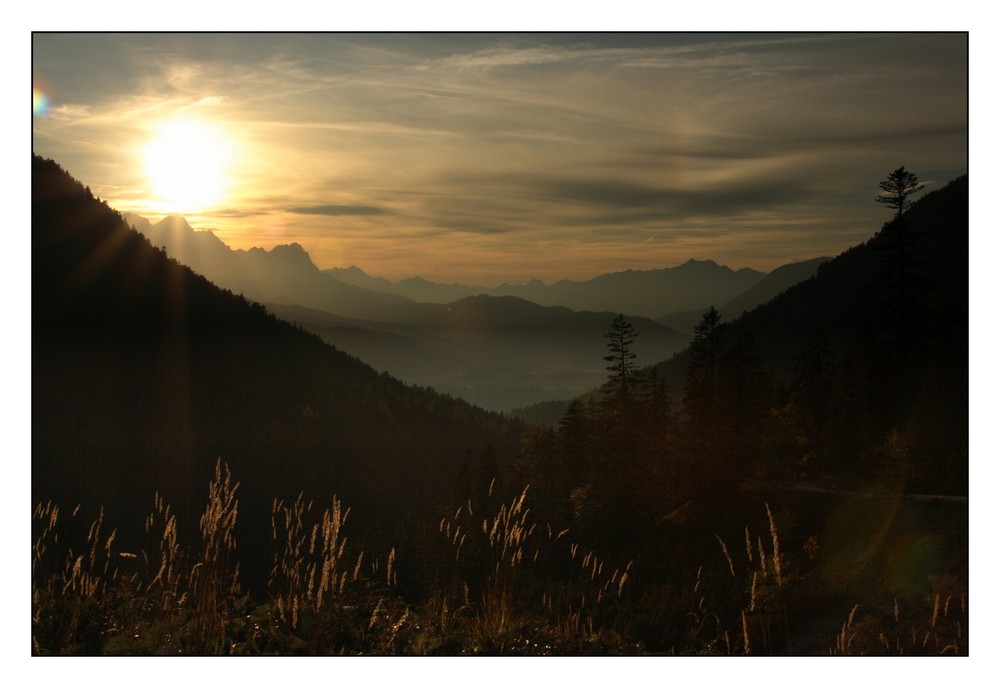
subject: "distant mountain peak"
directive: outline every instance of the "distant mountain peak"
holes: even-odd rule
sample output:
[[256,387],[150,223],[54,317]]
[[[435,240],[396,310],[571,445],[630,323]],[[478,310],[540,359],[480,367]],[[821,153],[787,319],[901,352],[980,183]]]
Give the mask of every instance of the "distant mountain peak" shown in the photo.
[[308,253],[298,242],[293,242],[288,244],[275,245],[271,250],[266,252],[273,257],[286,262],[299,263],[304,267],[307,266],[314,270],[318,270]]
[[272,250],[272,252],[285,252],[307,254],[306,250],[298,242],[292,242],[287,244],[280,244],[275,246]]
[[719,267],[729,269],[728,267],[720,265],[715,261],[711,259],[700,259],[690,258],[684,263],[676,267],[698,267],[702,266],[709,267]]
[[415,285],[426,286],[436,284],[424,278],[419,276],[414,276],[402,280],[397,284],[404,285]]
[[174,228],[179,227],[190,231],[194,231],[184,216],[176,215],[167,215],[154,226],[168,226]]
[[[225,246],[224,242],[211,230],[197,230],[192,227],[185,217],[178,215],[168,215],[153,225],[147,221],[150,238],[161,237],[167,232],[176,239],[198,239],[202,241],[211,241],[220,245]],[[139,218],[145,220],[140,216],[134,216]]]

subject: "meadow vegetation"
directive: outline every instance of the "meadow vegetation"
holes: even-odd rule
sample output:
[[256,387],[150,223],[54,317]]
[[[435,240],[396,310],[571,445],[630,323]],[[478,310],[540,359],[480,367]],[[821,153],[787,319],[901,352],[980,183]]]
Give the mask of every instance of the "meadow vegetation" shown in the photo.
[[793,517],[760,504],[761,519],[722,535],[691,523],[674,532],[701,539],[684,552],[700,555],[666,573],[652,565],[605,558],[565,529],[535,520],[529,506],[531,486],[504,500],[490,487],[485,505],[468,500],[440,518],[416,549],[420,560],[405,567],[419,584],[401,584],[398,550],[368,551],[343,535],[351,511],[334,498],[323,510],[301,498],[290,504],[274,501],[269,539],[274,557],[265,594],[253,595],[242,587],[234,529],[239,513],[238,485],[220,460],[210,485],[196,543],[178,542],[177,518],[157,495],[145,526],[146,545],[123,549],[101,510],[91,519],[78,507],[67,513],[54,503],[38,504],[33,515],[32,598],[32,654],[137,655],[605,655],[968,654],[968,610],[964,580],[953,574],[927,575],[921,588],[895,586],[876,576],[837,582],[858,562],[823,563],[816,535],[791,544],[779,524]]

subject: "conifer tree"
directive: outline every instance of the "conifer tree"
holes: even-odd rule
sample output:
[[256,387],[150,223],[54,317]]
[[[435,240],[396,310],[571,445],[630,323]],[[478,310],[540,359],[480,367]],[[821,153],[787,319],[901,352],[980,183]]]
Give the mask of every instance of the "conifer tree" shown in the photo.
[[745,449],[749,448],[751,436],[757,436],[763,432],[769,405],[769,377],[763,367],[760,351],[751,332],[738,339],[725,357],[726,387],[725,392],[729,409],[728,418],[730,433]]
[[606,369],[611,373],[608,383],[608,387],[613,390],[617,397],[619,406],[622,411],[626,410],[628,405],[628,393],[630,384],[636,372],[635,354],[631,347],[635,340],[636,335],[632,324],[625,319],[624,315],[619,314],[613,321],[610,330],[606,333],[608,354],[603,357],[609,364]]
[[713,306],[705,313],[696,329],[690,347],[690,360],[687,372],[684,394],[684,408],[687,415],[689,424],[701,425],[710,422],[712,418],[719,416],[719,381],[722,346],[721,314]]
[[567,408],[558,425],[560,450],[566,464],[572,466],[575,473],[581,479],[588,475],[591,466],[590,455],[590,446],[591,420],[583,403],[578,399],[573,399]]
[[921,188],[915,175],[900,167],[879,184],[884,193],[875,200],[888,205],[896,211],[892,219],[883,226],[879,241],[874,247],[879,256],[879,276],[876,285],[882,292],[884,300],[881,305],[880,325],[894,351],[890,367],[889,392],[894,401],[902,401],[905,395],[903,391],[910,376],[909,368],[914,352],[928,333],[925,328],[928,318],[927,299],[933,288],[921,250],[923,232],[902,214],[913,204],[908,197]]
[[884,193],[876,197],[875,201],[886,205],[895,210],[895,217],[899,218],[913,203],[909,198],[912,194],[923,188],[916,175],[908,171],[903,166],[888,175],[886,179],[878,184]]
[[709,497],[722,495],[728,482],[724,458],[728,425],[723,400],[723,328],[719,311],[712,307],[702,316],[689,348],[689,360],[684,389],[683,407],[684,419],[681,432],[684,455],[679,478],[682,488],[689,497]]

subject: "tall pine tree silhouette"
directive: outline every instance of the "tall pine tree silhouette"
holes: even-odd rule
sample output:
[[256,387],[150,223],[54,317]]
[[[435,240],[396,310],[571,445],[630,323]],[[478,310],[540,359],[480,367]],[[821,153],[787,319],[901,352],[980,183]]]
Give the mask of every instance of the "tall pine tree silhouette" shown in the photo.
[[911,195],[923,188],[915,174],[908,171],[903,166],[888,175],[886,179],[879,183],[882,193],[875,200],[895,210],[895,218],[900,217],[912,204]]
[[916,175],[901,166],[880,183],[883,193],[875,199],[895,211],[892,219],[883,226],[879,239],[873,246],[879,255],[880,268],[875,286],[883,293],[880,319],[883,341],[892,350],[891,367],[887,372],[886,402],[896,409],[906,396],[905,387],[910,376],[914,355],[926,333],[927,298],[933,288],[919,250],[924,235],[909,222],[906,212],[912,204],[911,196],[922,188]]
[[604,360],[610,364],[606,368],[611,374],[607,384],[609,388],[617,398],[618,405],[623,413],[628,409],[629,388],[637,368],[634,362],[636,355],[631,347],[635,340],[636,336],[633,325],[625,319],[624,315],[619,314],[613,321],[610,330],[606,333],[608,354],[604,356]]

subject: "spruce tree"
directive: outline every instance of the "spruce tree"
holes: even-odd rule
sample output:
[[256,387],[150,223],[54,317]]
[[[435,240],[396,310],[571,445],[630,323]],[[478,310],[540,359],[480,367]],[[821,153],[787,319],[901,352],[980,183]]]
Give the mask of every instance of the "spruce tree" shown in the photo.
[[609,389],[616,395],[619,407],[623,412],[627,409],[629,387],[636,372],[635,354],[631,347],[635,340],[636,336],[633,326],[623,315],[619,314],[613,321],[610,329],[605,335],[608,341],[606,345],[609,353],[602,358],[610,364],[606,368],[611,374],[607,384]]
[[687,372],[684,393],[684,408],[689,426],[708,426],[720,416],[719,399],[719,382],[722,351],[722,339],[721,314],[713,307],[703,314],[702,319],[696,328],[690,347],[690,359]]
[[875,201],[888,206],[896,211],[894,217],[899,218],[913,204],[909,198],[912,194],[923,188],[916,175],[908,171],[903,166],[888,175],[886,179],[878,184],[884,193],[876,197]]
[[873,248],[879,254],[879,275],[875,286],[880,290],[883,300],[880,310],[880,324],[883,336],[892,351],[889,367],[888,394],[893,407],[904,401],[914,356],[928,334],[926,324],[929,320],[928,299],[933,289],[921,248],[925,235],[902,213],[913,204],[908,197],[921,188],[915,175],[901,167],[879,184],[885,193],[875,199],[895,209],[894,217],[885,224]]

